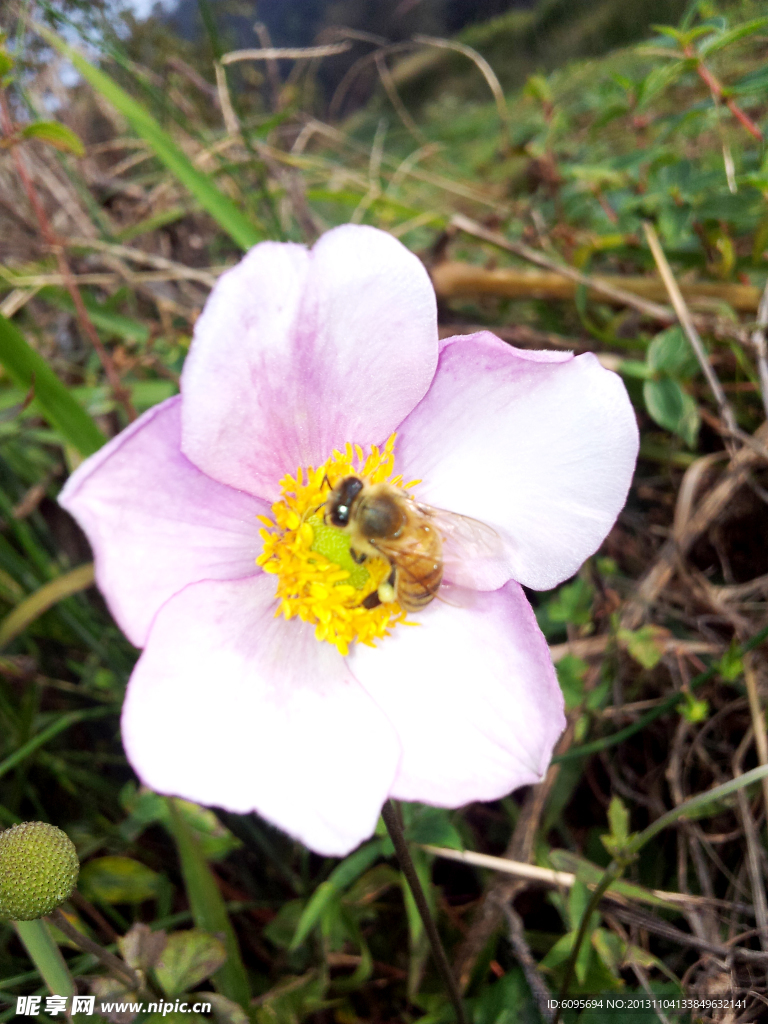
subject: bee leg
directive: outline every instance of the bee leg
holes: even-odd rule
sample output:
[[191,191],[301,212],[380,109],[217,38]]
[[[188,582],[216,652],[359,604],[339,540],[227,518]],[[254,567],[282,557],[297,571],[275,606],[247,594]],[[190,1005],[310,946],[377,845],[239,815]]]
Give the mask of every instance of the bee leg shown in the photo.
[[396,568],[393,566],[387,581],[380,584],[377,593],[380,603],[393,603],[396,599],[396,591],[395,586],[396,572]]
[[361,602],[362,606],[369,610],[371,610],[377,607],[382,603],[380,599],[377,591],[373,591],[372,593],[368,594],[366,598]]
[[357,564],[362,564],[367,558],[366,553],[357,551],[350,546],[350,554],[353,560]]

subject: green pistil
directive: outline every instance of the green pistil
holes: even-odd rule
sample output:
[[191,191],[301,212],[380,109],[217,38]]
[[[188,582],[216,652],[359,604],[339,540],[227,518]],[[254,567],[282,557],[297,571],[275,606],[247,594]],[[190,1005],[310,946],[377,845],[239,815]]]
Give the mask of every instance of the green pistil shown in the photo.
[[365,590],[370,580],[370,575],[364,565],[356,563],[350,555],[350,537],[344,530],[325,524],[320,516],[311,516],[307,521],[313,531],[313,539],[311,550],[317,552],[336,565],[349,572],[349,577],[342,582],[360,590]]

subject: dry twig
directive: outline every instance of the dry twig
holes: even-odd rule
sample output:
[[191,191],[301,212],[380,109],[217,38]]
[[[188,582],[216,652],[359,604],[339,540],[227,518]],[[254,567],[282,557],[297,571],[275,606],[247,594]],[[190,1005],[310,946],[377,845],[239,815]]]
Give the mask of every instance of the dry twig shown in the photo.
[[[73,274],[66,258],[63,246],[52,228],[25,164],[19,145],[12,145],[12,153],[19,176],[36,217],[43,237],[56,258],[62,280],[75,306],[78,323],[95,350],[107,376],[115,401],[122,406],[129,421],[136,419],[136,413],[131,402],[128,389],[122,384],[111,356],[101,341],[83,302]],[[13,138],[14,128],[4,93],[0,89],[0,120],[3,132],[7,138]]]
[[679,321],[693,349],[703,373],[717,402],[721,418],[730,432],[738,430],[736,420],[719,380],[712,367],[690,313],[669,265],[653,226],[645,221],[644,226],[646,237]]
[[761,391],[761,395],[766,416],[768,419],[768,345],[766,341],[766,329],[768,329],[768,278],[760,300],[757,314],[756,325],[751,337],[751,342],[755,349]]

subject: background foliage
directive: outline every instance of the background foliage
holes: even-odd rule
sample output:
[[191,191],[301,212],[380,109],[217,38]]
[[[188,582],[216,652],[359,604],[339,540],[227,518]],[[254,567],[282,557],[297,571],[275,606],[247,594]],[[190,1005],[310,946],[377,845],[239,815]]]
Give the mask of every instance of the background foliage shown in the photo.
[[[68,831],[83,863],[79,894],[64,909],[76,927],[117,952],[167,998],[208,990],[221,1022],[451,1020],[451,1010],[432,967],[421,922],[383,831],[342,862],[316,857],[261,821],[170,801],[139,787],[121,752],[117,715],[136,654],[110,619],[92,583],[87,544],[54,500],[68,471],[138,413],[175,393],[194,321],[217,275],[261,237],[310,241],[328,227],[351,220],[387,228],[418,253],[434,275],[444,336],[487,327],[517,346],[591,351],[625,378],[642,428],[641,458],[630,499],[602,550],[557,592],[531,596],[558,668],[570,722],[545,783],[496,803],[449,811],[403,805],[407,837],[476,1024],[537,1021],[536,977],[557,993],[593,887],[611,858],[668,809],[767,760],[765,646],[749,644],[768,623],[766,422],[768,367],[757,315],[768,267],[768,78],[765,6],[745,0],[637,5],[551,0],[466,25],[449,48],[411,36],[455,29],[451,5],[412,5],[411,20],[371,22],[362,6],[304,7],[301,43],[350,41],[350,50],[326,61],[214,63],[235,46],[260,44],[237,22],[253,11],[198,3],[200,32],[172,33],[158,16],[141,23],[104,5],[61,1],[11,9],[0,71],[7,111],[0,174],[0,823],[45,819]],[[754,1021],[764,1012],[768,955],[764,793],[757,785],[702,808],[652,839],[587,922],[569,992],[696,997],[695,1020]],[[652,225],[690,308],[722,390],[718,400],[673,312],[645,232]],[[0,1019],[13,1017],[16,995],[47,991],[8,924],[0,929]],[[447,859],[451,849],[481,852],[573,874],[567,887],[527,881]],[[116,999],[131,991],[55,932],[80,989]],[[280,44],[285,26],[266,2],[262,13]],[[497,907],[512,901],[524,927],[510,927]],[[341,29],[355,21],[380,38],[360,40]],[[66,241],[64,265],[50,248],[51,237]],[[713,1005],[724,995],[744,1002],[731,1011]],[[565,1019],[612,1021],[587,1010]],[[657,1020],[652,1008],[631,1019]]]

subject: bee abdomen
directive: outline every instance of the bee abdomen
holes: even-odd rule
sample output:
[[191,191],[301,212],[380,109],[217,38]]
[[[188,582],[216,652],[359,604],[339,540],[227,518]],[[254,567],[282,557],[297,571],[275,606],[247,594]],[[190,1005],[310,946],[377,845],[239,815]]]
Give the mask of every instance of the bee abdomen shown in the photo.
[[442,582],[443,570],[442,562],[429,558],[414,558],[406,561],[402,560],[398,568],[396,584],[396,593],[398,602],[405,611],[414,612],[421,610],[434,599]]

